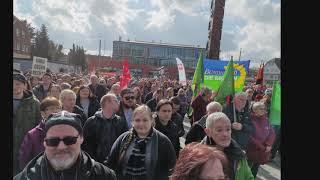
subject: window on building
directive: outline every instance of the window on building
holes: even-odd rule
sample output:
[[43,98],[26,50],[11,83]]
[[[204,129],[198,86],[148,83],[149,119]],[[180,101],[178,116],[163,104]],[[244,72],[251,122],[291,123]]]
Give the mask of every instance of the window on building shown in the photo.
[[16,50],[18,50],[19,52],[20,48],[20,44],[17,40],[16,45]]
[[22,29],[21,34],[21,36],[24,38],[25,37],[25,33]]
[[16,36],[19,37],[19,32],[20,34],[19,29],[20,28],[17,28],[16,31]]
[[25,50],[25,45],[23,43],[21,46],[21,51],[24,52]]

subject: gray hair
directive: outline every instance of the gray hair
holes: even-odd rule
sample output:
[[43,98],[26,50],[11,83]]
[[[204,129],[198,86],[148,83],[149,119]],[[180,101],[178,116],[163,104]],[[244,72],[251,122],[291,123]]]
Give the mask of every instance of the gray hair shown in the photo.
[[215,102],[210,102],[206,107],[207,112],[212,112],[210,113],[217,112],[222,112],[222,107],[220,103],[218,102],[217,102],[213,101]]
[[263,102],[259,101],[257,102],[255,102],[252,106],[252,110],[255,112],[258,108],[263,107],[265,108],[265,104]]
[[60,95],[59,99],[61,102],[68,96],[74,96],[72,97],[76,98],[76,94],[74,93],[75,92],[69,89],[66,89],[62,91]]
[[236,98],[240,96],[243,96],[247,98],[248,94],[245,92],[238,92],[240,93],[236,93],[235,96]]
[[219,120],[223,120],[228,122],[231,123],[229,118],[222,112],[215,112],[211,114],[207,117],[206,122],[206,128],[210,128],[213,127],[214,123]]

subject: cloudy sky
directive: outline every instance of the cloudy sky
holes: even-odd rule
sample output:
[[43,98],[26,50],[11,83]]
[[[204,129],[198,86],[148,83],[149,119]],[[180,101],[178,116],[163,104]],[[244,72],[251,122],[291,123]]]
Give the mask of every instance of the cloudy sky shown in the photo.
[[[208,36],[208,26],[210,14],[210,6],[211,0],[14,0],[14,14],[20,19],[25,19],[38,29],[44,23],[48,28],[50,39],[63,45],[66,50],[72,47],[72,43],[84,46],[88,53],[93,54],[98,54],[99,44],[99,39],[102,39],[102,54],[108,55],[112,55],[112,41],[117,40],[121,36],[123,40],[161,41],[167,43],[173,43],[191,45],[199,45],[205,48]],[[238,60],[240,48],[242,49],[241,59],[250,59],[252,65],[257,64],[262,60],[265,61],[275,57],[280,57],[280,0],[226,0],[225,13],[221,43],[221,59],[225,59],[231,56]]]

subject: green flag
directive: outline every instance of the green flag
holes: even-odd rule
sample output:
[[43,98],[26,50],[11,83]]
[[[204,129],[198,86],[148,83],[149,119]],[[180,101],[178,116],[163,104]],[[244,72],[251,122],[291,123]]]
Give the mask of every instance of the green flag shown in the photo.
[[271,103],[269,118],[270,123],[273,125],[280,125],[281,123],[281,87],[279,81],[277,81],[273,83],[273,89]]
[[193,92],[193,97],[196,97],[198,94],[203,85],[204,79],[204,74],[203,61],[202,52],[201,50],[200,54],[197,64],[197,65],[193,78],[192,87],[191,85]]
[[228,64],[225,72],[223,78],[223,80],[218,90],[217,95],[215,98],[215,100],[223,105],[225,104],[226,98],[227,96],[232,95],[233,95],[235,91],[234,90],[234,70],[233,61],[233,57],[231,57],[231,59]]
[[[202,51],[200,51],[200,55],[197,64],[196,69],[194,73],[193,80],[191,87],[193,92],[193,98],[195,98],[198,94],[202,87],[204,82],[204,75],[203,60]],[[193,110],[190,104],[188,111],[188,116],[191,116],[192,112],[193,114]]]

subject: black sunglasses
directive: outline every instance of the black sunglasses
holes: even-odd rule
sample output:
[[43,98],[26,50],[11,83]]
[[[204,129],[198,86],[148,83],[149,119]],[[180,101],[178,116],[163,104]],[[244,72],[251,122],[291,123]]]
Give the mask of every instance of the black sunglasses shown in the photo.
[[44,141],[46,142],[46,145],[53,147],[55,147],[59,145],[60,141],[63,141],[65,145],[72,145],[76,143],[77,142],[77,138],[79,137],[79,135],[77,136],[67,136],[62,139],[58,138],[59,137],[45,139]]
[[136,98],[133,96],[128,96],[123,98],[127,99],[125,100],[134,99]]

